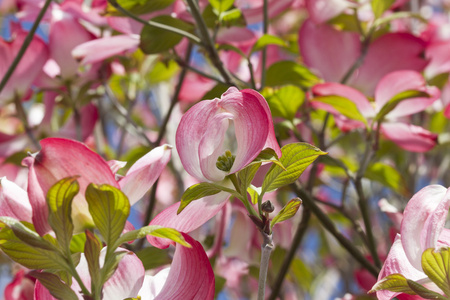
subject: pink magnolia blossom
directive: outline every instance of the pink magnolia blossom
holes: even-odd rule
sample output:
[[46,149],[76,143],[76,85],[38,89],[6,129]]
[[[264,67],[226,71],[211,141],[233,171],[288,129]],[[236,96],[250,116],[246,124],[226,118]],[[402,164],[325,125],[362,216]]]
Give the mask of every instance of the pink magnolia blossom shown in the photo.
[[[305,63],[327,81],[334,82],[341,82],[350,68],[357,60],[361,53],[361,45],[359,36],[356,32],[340,31],[327,24],[316,25],[310,20],[306,20],[299,31],[299,43],[300,51]],[[361,66],[354,71],[347,83],[368,95],[372,95],[378,81],[388,73],[399,70],[407,70],[422,71],[427,64],[427,60],[422,57],[425,49],[425,42],[409,33],[399,32],[386,34],[374,40],[369,46],[367,53]]]
[[[450,191],[442,186],[438,185],[431,185],[422,189],[413,196],[408,203],[402,216],[404,216],[401,227],[401,233],[397,235],[381,271],[378,277],[378,281],[391,274],[399,273],[407,278],[426,285],[426,287],[442,294],[442,293],[431,281],[423,271],[421,264],[422,253],[429,248],[433,248],[437,249],[443,246],[450,247],[450,230],[444,227],[450,204]],[[378,299],[383,300],[391,299],[399,294],[391,291],[384,290],[377,292]],[[421,299],[419,296],[414,299]]]
[[[48,233],[51,229],[47,221],[48,211],[45,197],[51,186],[61,179],[71,176],[79,176],[80,191],[74,200],[73,205],[72,217],[77,231],[81,230],[86,226],[93,225],[84,195],[87,185],[91,183],[100,184],[108,184],[122,190],[128,196],[131,206],[140,199],[156,180],[170,159],[170,146],[166,145],[156,148],[138,160],[129,170],[125,176],[117,180],[110,165],[117,169],[117,163],[108,163],[100,156],[81,143],[70,140],[58,138],[48,138],[41,141],[42,151],[24,159],[24,164],[29,167],[28,182],[28,188],[27,193],[16,185],[3,178],[1,184],[0,196],[2,201],[0,205],[0,215],[15,217],[20,220],[32,221],[38,233],[42,235]],[[19,211],[20,215],[13,215]],[[31,213],[31,220],[28,218]]]
[[[236,88],[232,87],[225,92],[220,99],[202,101],[193,106],[182,118],[176,134],[176,146],[182,163],[186,171],[199,181],[220,182],[225,185],[232,185],[224,179],[227,175],[237,172],[246,166],[265,148],[271,148],[281,157],[281,150],[276,140],[270,111],[266,101],[260,94],[253,90],[244,90],[240,91]],[[199,227],[219,212],[229,197],[229,193],[221,192],[215,195],[202,198],[191,203],[177,216],[177,211],[180,203],[174,204],[163,211],[152,220],[151,225],[161,225],[174,228],[182,232],[190,232]],[[228,172],[219,169],[215,166],[219,156],[223,155],[225,151],[225,135],[230,126],[232,120],[234,125],[232,142],[237,144],[234,163]],[[169,245],[169,241],[158,238],[149,237],[149,241],[156,247],[165,248]]]
[[[440,97],[440,93],[438,89],[434,87],[427,87],[423,78],[420,74],[414,71],[397,71],[388,74],[382,78],[376,87],[375,94],[375,102],[371,102],[359,91],[345,85],[334,83],[330,83],[320,84],[313,87],[313,93],[317,96],[324,96],[335,95],[344,97],[349,99],[355,103],[360,113],[368,120],[372,119],[392,97],[402,92],[410,90],[415,90],[425,92],[429,94],[430,98],[413,98],[404,100],[385,116],[385,122],[382,123],[380,128],[385,137],[391,140],[401,147],[409,151],[418,152],[425,152],[430,150],[436,145],[437,139],[436,135],[418,126],[400,122],[396,119],[403,117],[422,111]],[[349,130],[366,126],[361,121],[349,120],[338,113],[335,109],[328,105],[312,101],[315,107],[324,109],[336,115],[336,123],[342,129]]]

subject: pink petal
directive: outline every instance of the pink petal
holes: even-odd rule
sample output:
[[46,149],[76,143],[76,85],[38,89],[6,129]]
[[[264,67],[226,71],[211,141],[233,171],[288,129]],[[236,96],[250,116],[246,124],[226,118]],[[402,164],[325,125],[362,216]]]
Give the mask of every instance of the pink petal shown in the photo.
[[[39,74],[49,55],[46,44],[39,37],[34,37],[31,42],[24,55],[7,84],[2,91],[0,97],[0,102],[12,100],[15,94],[23,96],[29,88],[34,80]],[[16,56],[27,35],[27,33],[18,26],[13,26],[14,29],[12,33],[15,38],[12,42],[7,42],[0,38],[0,77],[2,79],[13,60]]]
[[305,5],[310,17],[312,21],[318,24],[325,22],[330,19],[340,14],[349,6],[349,2],[345,0],[305,0]]
[[434,148],[437,143],[437,134],[435,134],[418,126],[401,123],[383,123],[381,126],[381,131],[387,139],[391,140],[399,146],[404,149],[413,152],[426,152]]
[[122,168],[126,166],[127,162],[123,161],[113,160],[109,160],[111,161],[107,161],[107,163],[110,167],[113,174],[115,174]]
[[[399,273],[403,275],[409,279],[416,280],[425,278],[426,276],[423,272],[419,271],[420,269],[415,268],[408,259],[402,244],[402,240],[404,240],[404,237],[397,234],[396,238],[390,250],[387,258],[380,272],[378,277],[378,281],[382,280],[385,277],[390,274]],[[378,299],[383,300],[388,300],[394,297],[400,293],[391,292],[391,291],[384,290],[376,293]]]
[[166,281],[170,271],[170,267],[161,270],[153,276],[149,275],[145,275],[144,283],[143,284],[141,289],[138,294],[139,294],[141,300],[154,300],[156,296],[160,293]]
[[420,73],[413,71],[404,70],[400,71],[396,71],[388,74],[381,79],[376,88],[375,93],[375,102],[380,110],[391,98],[400,93],[409,90],[414,90],[426,92],[430,94],[430,98],[414,98],[410,100],[404,100],[397,105],[395,109],[390,112],[386,117],[393,118],[410,115],[422,111],[436,100],[438,99],[440,94],[438,89],[434,87],[425,88],[426,82]]
[[201,244],[186,234],[183,234],[184,239],[193,247],[189,248],[177,244],[173,260],[171,266],[170,271],[164,286],[161,291],[155,299],[160,300],[205,299],[214,299],[215,283],[214,274],[207,256]]
[[327,81],[340,82],[349,69],[354,63],[359,56],[361,47],[358,33],[339,31],[326,24],[315,25],[310,19],[303,23],[299,33],[299,42],[300,52],[303,58],[305,64],[315,71],[323,78]]
[[47,233],[50,228],[47,223],[47,206],[45,202],[45,196],[52,185],[64,178],[72,176],[79,176],[78,181],[80,185],[80,191],[74,200],[72,217],[76,226],[84,226],[83,222],[89,222],[91,219],[84,196],[87,185],[91,183],[100,184],[108,184],[118,188],[119,186],[107,163],[103,159],[103,158],[88,148],[82,143],[70,140],[58,138],[48,138],[41,141],[42,150],[33,157],[28,157],[23,161],[29,168],[29,180],[28,193],[33,210],[33,222],[38,233],[43,234]]
[[424,73],[427,78],[432,78],[437,75],[443,73],[450,72],[450,53],[448,50],[450,46],[450,41],[444,41],[442,42],[437,42],[432,44],[427,47],[426,52],[426,58],[430,60],[429,64],[426,67]]
[[247,53],[256,41],[257,37],[255,33],[251,30],[247,28],[243,27],[232,27],[228,28],[224,28],[218,31],[217,38],[216,42],[220,44],[230,44],[240,49],[245,53]]
[[[258,0],[236,0],[235,5],[240,9],[244,15],[246,21],[250,24],[261,22],[263,19],[263,8],[262,1]],[[293,0],[268,0],[268,4],[269,8],[268,11],[269,18],[272,18],[284,11],[292,4]]]
[[410,263],[418,270],[422,270],[421,265],[421,258],[423,251],[427,249],[423,247],[420,236],[428,233],[423,233],[423,231],[428,229],[424,227],[427,220],[446,195],[447,189],[439,185],[431,185],[422,189],[413,196],[408,203],[404,211],[404,216],[401,227],[401,235],[402,245]]
[[167,145],[163,145],[154,149],[142,157],[131,166],[126,175],[119,182],[121,189],[128,197],[131,205],[137,202],[151,187],[158,178],[171,158],[171,146]]
[[[58,300],[52,296],[51,295],[47,289],[37,280],[35,284],[34,295],[34,299],[37,300]],[[79,299],[82,300],[82,298]]]
[[71,51],[77,46],[91,40],[95,37],[90,33],[75,19],[71,16],[63,13],[64,15],[61,20],[54,22],[51,26],[49,34],[49,46],[51,53],[51,57],[56,61],[60,68],[60,74],[64,80],[65,79],[73,78],[78,72],[78,62],[71,56]]
[[313,87],[312,91],[315,96],[328,96],[335,95],[343,97],[349,99],[355,103],[360,113],[367,118],[374,117],[375,115],[375,111],[373,107],[366,97],[359,91],[348,86],[337,83],[326,83],[322,84],[318,84]]
[[424,225],[423,229],[421,233],[421,241],[422,249],[435,248],[437,249],[440,245],[438,243],[438,239],[444,236],[449,233],[446,231],[443,236],[440,235],[443,231],[447,216],[450,205],[450,190],[447,190],[445,195],[435,209],[427,219]]
[[[81,120],[81,137],[84,142],[93,132],[96,123],[99,117],[97,107],[91,103],[89,103],[81,108],[80,112]],[[59,131],[57,135],[66,138],[77,139],[77,132],[75,118],[73,115]]]
[[408,33],[388,33],[375,40],[370,46],[363,64],[359,69],[359,71],[354,73],[351,80],[351,85],[356,87],[368,95],[372,95],[375,89],[376,84],[388,73],[399,70],[407,70],[422,71],[428,62],[422,57],[425,49],[425,43],[420,39]]
[[[172,205],[160,213],[151,221],[149,225],[159,225],[176,229],[181,232],[188,233],[198,228],[218,213],[227,202],[226,202],[230,196],[228,193],[222,192],[215,195],[208,196],[192,202],[179,214],[177,216],[177,211],[180,205],[180,202]],[[165,239],[151,236],[147,236],[148,241],[154,246],[163,249],[174,243],[175,242]]]
[[25,270],[21,268],[15,275],[12,282],[7,285],[4,290],[4,300],[29,300],[33,299],[34,288],[35,284],[30,278],[25,275]]
[[32,223],[32,208],[29,201],[28,196],[25,190],[24,190],[13,182],[8,180],[5,176],[0,179],[0,216],[7,216],[12,217],[18,220],[27,222]]
[[111,57],[122,53],[126,51],[132,51],[136,50],[140,42],[140,38],[139,35],[118,35],[114,36],[106,37],[79,44],[79,45],[72,50],[72,55],[77,59],[81,59],[81,63],[84,64],[99,62]]

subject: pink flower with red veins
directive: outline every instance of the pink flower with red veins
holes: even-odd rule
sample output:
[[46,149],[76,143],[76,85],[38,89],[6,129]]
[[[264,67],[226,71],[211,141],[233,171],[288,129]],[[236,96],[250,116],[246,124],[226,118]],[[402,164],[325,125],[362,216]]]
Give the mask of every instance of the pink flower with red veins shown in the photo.
[[[201,182],[220,182],[224,185],[231,185],[226,177],[241,170],[256,158],[263,149],[271,148],[281,157],[281,150],[276,140],[270,110],[264,97],[255,91],[248,89],[240,91],[236,87],[231,87],[218,99],[201,101],[192,107],[182,118],[176,134],[176,145],[182,164],[187,172]],[[177,214],[180,203],[174,204],[152,219],[151,225],[163,225],[174,228],[182,232],[190,232],[199,227],[219,212],[229,197],[229,193],[222,192],[197,200],[189,204],[181,213]],[[149,237],[149,241],[155,246],[162,248],[168,247],[169,241],[158,238]],[[236,150],[224,147],[236,145]],[[227,142],[225,136],[231,136]]]
[[[450,230],[444,227],[450,205],[450,190],[438,185],[431,185],[422,189],[413,196],[408,203],[404,211],[400,234],[397,235],[386,260],[378,277],[378,282],[373,288],[374,290],[383,278],[391,274],[401,274],[406,278],[417,282],[438,293],[443,294],[442,290],[437,287],[424,272],[422,268],[422,255],[425,250],[431,248],[437,249],[450,246]],[[385,300],[391,299],[401,294],[385,290],[377,291],[377,299]],[[409,299],[424,299],[417,296],[409,296]]]
[[48,222],[48,209],[46,201],[46,195],[51,186],[63,178],[75,176],[79,176],[78,180],[80,191],[73,201],[72,216],[77,233],[93,224],[84,195],[86,188],[90,183],[101,184],[107,184],[120,189],[126,194],[132,206],[144,195],[157,179],[170,159],[171,153],[171,147],[167,145],[157,147],[142,157],[130,168],[125,176],[117,180],[115,174],[117,170],[125,165],[115,161],[106,162],[101,156],[91,150],[83,144],[75,141],[58,138],[48,138],[41,141],[42,150],[24,159],[23,163],[29,168],[27,192],[14,183],[3,177],[0,181],[0,216],[10,216],[22,221],[32,222],[40,235],[44,235],[52,230]]

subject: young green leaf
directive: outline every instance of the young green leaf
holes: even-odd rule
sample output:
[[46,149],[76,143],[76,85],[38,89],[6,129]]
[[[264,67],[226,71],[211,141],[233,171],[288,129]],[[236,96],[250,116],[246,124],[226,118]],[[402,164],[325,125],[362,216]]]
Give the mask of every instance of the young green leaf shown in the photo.
[[276,117],[280,117],[292,121],[294,118],[300,107],[303,103],[305,98],[305,94],[299,87],[291,85],[287,85],[273,92],[270,96],[266,97],[268,103],[272,113]]
[[80,233],[73,236],[70,245],[70,249],[71,253],[79,252],[83,252],[84,250],[85,245],[86,241],[86,236],[84,232],[82,233]]
[[257,188],[252,185],[251,185],[247,188],[247,192],[250,196],[251,203],[255,205],[256,203],[257,205],[259,195],[258,190],[258,188]]
[[21,240],[14,234],[13,230],[7,227],[5,227],[0,230],[0,249],[14,261],[30,269],[41,269],[64,270],[70,270],[64,258],[56,251],[47,250],[29,245]]
[[126,221],[130,211],[130,207],[129,200],[123,192],[116,188],[105,184],[103,185],[98,185],[91,183],[86,190],[86,199],[88,203],[90,213],[96,226],[99,230],[107,245],[113,245],[121,234],[125,226]]
[[396,1],[394,0],[372,0],[371,4],[372,8],[375,18],[379,18],[385,11],[389,9],[391,5]]
[[312,99],[312,101],[315,101],[330,105],[331,106],[347,118],[363,122],[366,126],[368,125],[367,121],[363,115],[359,111],[355,103],[349,99],[339,96],[332,95],[334,96],[322,96]]
[[253,46],[251,52],[252,53],[259,51],[263,49],[269,45],[275,45],[282,46],[282,47],[286,46],[286,42],[282,39],[280,37],[268,34],[264,34],[259,38]]
[[391,274],[385,277],[381,280],[376,283],[368,293],[372,293],[383,290],[388,290],[394,292],[404,293],[412,295],[413,295],[417,294],[412,290],[408,284],[407,280],[403,275],[399,274],[395,273],[397,274]]
[[446,295],[450,297],[450,248],[443,248],[437,251],[436,252],[433,248],[429,248],[423,252],[422,257],[422,267],[424,272]]
[[226,11],[220,14],[220,19],[223,24],[224,25],[228,27],[236,26],[239,27],[243,27],[247,25],[244,15],[243,15],[241,10],[237,8],[233,8]]
[[318,156],[328,154],[307,143],[293,143],[284,146],[281,150],[282,152],[282,156],[280,160],[286,170],[283,170],[279,165],[272,165],[265,177],[262,186],[262,194],[275,190],[280,187],[287,185],[296,181],[303,172]]
[[101,289],[100,274],[100,254],[102,247],[101,243],[93,233],[86,229],[85,233],[86,237],[86,241],[84,249],[84,252],[88,267],[91,280],[91,291],[99,292],[99,289]]
[[270,228],[272,229],[275,224],[282,222],[288,219],[293,217],[299,209],[302,202],[299,198],[295,198],[291,200],[283,207],[283,208],[272,220],[270,224]]
[[203,182],[201,183],[195,184],[189,187],[183,194],[181,198],[181,201],[180,206],[177,212],[177,214],[181,213],[184,208],[190,203],[195,200],[208,196],[217,194],[222,191],[222,190],[212,183]]
[[237,173],[237,176],[241,193],[244,197],[247,194],[243,192],[248,190],[247,189],[251,183],[258,170],[261,165],[261,163],[254,163],[256,164],[251,164],[243,169]]
[[116,243],[116,247],[124,243],[132,241],[138,239],[146,237],[147,235],[151,235],[157,237],[166,238],[187,247],[190,247],[190,244],[187,243],[181,233],[175,229],[162,227],[158,225],[149,225],[136,230],[133,230],[125,233],[118,239]]
[[420,284],[412,280],[407,279],[407,282],[409,286],[416,294],[425,299],[427,299],[448,300],[448,298],[426,288]]
[[304,88],[308,88],[318,83],[319,83],[320,79],[316,76],[306,67],[302,65],[292,61],[281,61],[273,64],[268,68],[266,76],[266,84],[271,87],[280,86],[291,84]]
[[30,271],[29,275],[35,278],[49,291],[51,295],[57,299],[64,300],[78,300],[78,298],[74,291],[56,275],[51,273],[34,271]]
[[[140,47],[143,52],[147,54],[155,54],[163,52],[168,50],[174,47],[182,40],[183,36],[179,34],[149,25],[144,26],[141,32]],[[166,15],[161,15],[152,19],[152,21],[179,29],[189,32],[193,30],[193,26],[179,19]]]
[[387,102],[386,103],[377,114],[374,119],[375,122],[381,120],[390,112],[401,102],[408,99],[415,98],[427,98],[431,96],[427,93],[422,91],[412,90],[408,90],[406,91],[400,92],[400,93],[396,95]]
[[226,11],[232,7],[234,3],[234,0],[209,0],[209,2],[211,5],[217,12],[219,14]]
[[74,227],[73,225],[71,216],[72,212],[72,204],[74,197],[79,193],[79,185],[77,181],[77,176],[72,177],[68,177],[61,180],[54,184],[49,190],[46,197],[49,213],[48,221],[55,233],[58,242],[63,249],[68,249],[71,241]]
[[258,155],[249,165],[249,166],[254,164],[265,163],[271,162],[278,165],[279,166],[284,169],[284,167],[280,161],[276,153],[273,149],[269,148],[267,148],[263,150]]
[[6,227],[12,230],[13,234],[20,240],[24,243],[34,247],[53,251],[57,249],[53,244],[46,240],[42,237],[34,230],[34,226],[31,224],[23,221],[19,221],[11,217],[0,217],[0,227]]

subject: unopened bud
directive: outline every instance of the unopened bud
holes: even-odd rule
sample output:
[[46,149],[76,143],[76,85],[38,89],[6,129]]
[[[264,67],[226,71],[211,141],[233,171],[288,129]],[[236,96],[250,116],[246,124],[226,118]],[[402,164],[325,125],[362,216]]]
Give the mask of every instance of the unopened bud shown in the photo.
[[272,201],[267,201],[263,203],[262,202],[261,208],[264,213],[272,213],[275,209],[274,205],[270,202]]

